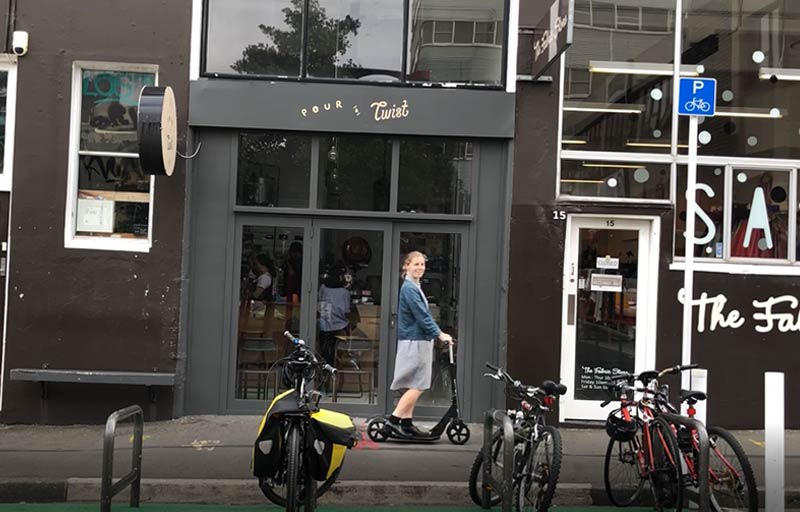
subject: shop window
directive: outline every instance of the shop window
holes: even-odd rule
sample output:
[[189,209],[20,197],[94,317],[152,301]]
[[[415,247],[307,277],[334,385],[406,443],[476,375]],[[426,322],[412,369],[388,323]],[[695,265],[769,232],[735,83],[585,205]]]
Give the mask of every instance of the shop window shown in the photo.
[[648,24],[658,23],[650,0],[636,0],[619,5],[591,0],[576,0],[575,10],[591,16],[591,25],[577,24],[574,29],[574,43],[566,52],[565,65],[569,72],[563,109],[563,139],[569,141],[581,141],[584,150],[660,153],[670,153],[672,128],[672,79],[674,72],[674,34],[670,31],[646,31],[643,26],[645,17]]
[[[792,199],[796,195],[794,170],[786,169],[769,170],[711,166],[698,166],[698,200],[700,210],[696,218],[696,238],[701,239],[695,251],[696,257],[743,263],[764,263],[771,264],[797,261],[797,251],[790,247],[789,240],[796,240],[797,218]],[[683,234],[685,230],[685,200],[680,197],[681,191],[685,189],[685,176],[681,181],[680,172],[685,173],[685,167],[679,167],[678,193],[679,197],[676,208],[676,258],[681,258],[684,254]],[[724,196],[724,181],[730,182],[731,197]],[[729,227],[725,227],[723,220],[726,216],[730,218]]]
[[239,137],[237,180],[237,205],[248,206],[308,208],[311,166],[311,137],[277,132],[241,132]]
[[402,212],[452,214],[470,214],[470,208],[473,168],[473,151],[471,142],[440,139],[412,139],[400,141],[398,200],[398,210]]
[[13,158],[16,93],[16,65],[11,63],[0,63],[0,115],[0,160],[0,190],[5,191],[11,190],[11,182]]
[[391,140],[379,137],[344,135],[321,137],[319,156],[318,195],[318,207],[325,209],[375,211],[389,211],[391,172],[392,144]]
[[[487,0],[470,9],[456,5],[443,7],[440,2],[432,0],[412,0],[411,5],[410,31],[411,35],[408,52],[407,80],[421,82],[442,82],[476,84],[502,84],[503,51],[501,26],[505,23],[504,1],[500,0]],[[433,44],[426,44],[424,37],[426,23],[434,21]]]
[[[206,0],[205,35],[203,54],[203,74],[209,76],[225,76],[240,75],[291,78],[343,79],[384,82],[433,82],[463,84],[502,85],[503,39],[503,25],[505,21],[505,0],[488,0],[477,7],[456,4],[444,6],[433,0],[412,0],[407,10],[395,0],[269,0],[254,2],[247,0]],[[404,25],[409,27],[408,45],[404,47]],[[403,54],[408,56],[407,69],[402,69]],[[459,49],[440,47],[458,45]]]
[[651,163],[628,163],[593,161],[562,160],[559,189],[562,196],[647,199],[654,200],[668,200],[670,196],[670,165]]
[[136,120],[138,100],[142,87],[157,84],[157,66],[76,62],[73,67],[72,124],[65,232],[65,247],[139,251],[147,252],[151,244],[153,177],[144,173],[139,165]]
[[[800,112],[796,107],[796,99],[800,90],[800,50],[795,43],[800,37],[800,19],[796,14],[796,3],[778,3],[768,12],[749,2],[735,2],[709,10],[694,1],[685,6],[682,40],[683,61],[704,66],[705,74],[717,79],[717,100],[716,117],[705,120],[700,129],[703,135],[698,151],[700,155],[800,159]],[[682,119],[680,125],[681,138],[688,135],[688,121]]]
[[671,11],[664,9],[643,7],[641,10],[641,30],[653,32],[670,32],[671,22],[670,17]]
[[308,45],[306,53],[307,76],[325,78],[345,78],[375,81],[397,81],[402,78],[403,10],[402,3],[395,0],[370,0],[368,4],[362,1],[346,0],[313,0],[308,3]]

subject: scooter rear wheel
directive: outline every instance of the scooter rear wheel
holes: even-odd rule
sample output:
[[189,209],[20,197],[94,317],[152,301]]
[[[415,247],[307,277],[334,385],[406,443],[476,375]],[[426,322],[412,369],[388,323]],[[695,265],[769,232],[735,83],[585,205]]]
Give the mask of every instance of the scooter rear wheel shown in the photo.
[[368,422],[367,427],[367,434],[370,439],[375,442],[385,442],[388,436],[387,436],[384,430],[386,422],[385,418],[374,418]]
[[455,420],[450,422],[447,428],[447,436],[451,443],[458,445],[464,445],[469,439],[471,434],[468,426],[460,420]]

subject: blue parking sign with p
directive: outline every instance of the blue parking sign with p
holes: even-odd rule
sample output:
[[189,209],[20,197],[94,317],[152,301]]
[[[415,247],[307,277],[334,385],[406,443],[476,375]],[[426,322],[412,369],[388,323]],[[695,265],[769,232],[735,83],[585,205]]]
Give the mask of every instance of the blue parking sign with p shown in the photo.
[[678,111],[679,115],[714,116],[716,104],[716,79],[706,78],[681,78],[679,84],[679,90]]

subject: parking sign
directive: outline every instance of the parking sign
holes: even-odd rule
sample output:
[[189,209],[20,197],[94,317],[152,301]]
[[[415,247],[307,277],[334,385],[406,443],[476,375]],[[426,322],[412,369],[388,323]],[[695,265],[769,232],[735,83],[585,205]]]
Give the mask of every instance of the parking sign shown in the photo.
[[678,111],[679,115],[710,116],[714,116],[716,104],[716,79],[706,78],[680,78],[679,89]]

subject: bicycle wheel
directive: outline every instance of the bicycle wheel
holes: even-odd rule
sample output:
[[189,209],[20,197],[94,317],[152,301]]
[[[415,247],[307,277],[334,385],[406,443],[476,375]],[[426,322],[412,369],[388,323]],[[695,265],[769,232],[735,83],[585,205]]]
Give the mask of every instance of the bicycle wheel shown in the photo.
[[[469,478],[469,493],[472,500],[477,506],[482,506],[482,485],[478,484],[483,482],[483,474],[484,454],[482,448],[476,456],[470,471]],[[503,434],[502,430],[498,430],[493,434],[491,448],[493,466],[493,470],[498,464],[498,457],[502,459],[503,447]],[[501,500],[501,496],[490,488],[490,506],[495,506],[499,504]],[[500,460],[499,465],[502,470],[502,460]]]
[[728,511],[741,511],[758,512],[758,495],[753,471],[749,460],[737,439],[728,431],[719,427],[707,427],[710,444],[709,461],[709,477],[711,508],[717,512]]
[[522,477],[514,491],[514,505],[517,512],[526,512],[530,511],[543,512],[547,511],[551,504],[559,476],[562,457],[562,443],[560,433],[554,426],[544,426],[539,438],[527,459]]
[[680,456],[677,440],[669,423],[662,418],[657,418],[649,423],[652,455],[652,471],[650,475],[650,481],[656,508],[658,511],[673,507],[676,512],[680,512],[682,505],[683,486]]
[[[269,479],[259,478],[259,485],[264,495],[273,503],[281,507],[286,507],[286,494],[285,479],[286,471],[284,467],[279,478]],[[320,484],[317,484],[316,491],[316,497],[318,498],[324,494],[336,481],[341,470],[339,466],[329,478]]]
[[626,507],[636,502],[639,497],[645,481],[641,471],[639,463],[640,446],[638,437],[630,441],[617,441],[613,438],[609,439],[604,462],[604,482],[607,495],[613,505],[619,507]]
[[317,482],[306,473],[304,480],[303,499],[303,508],[304,512],[314,512],[316,505]]
[[301,459],[300,446],[300,430],[298,425],[294,424],[290,427],[287,439],[287,463],[286,486],[286,508],[287,512],[295,512],[298,508],[300,501],[300,463]]

